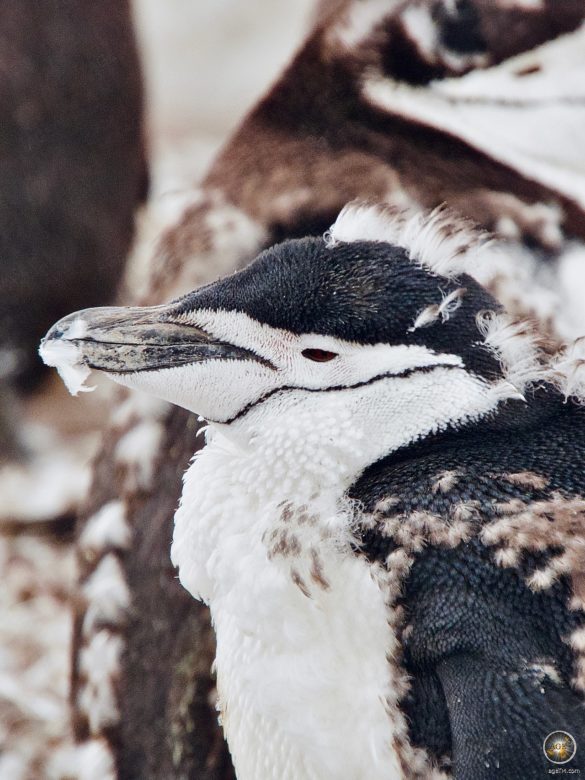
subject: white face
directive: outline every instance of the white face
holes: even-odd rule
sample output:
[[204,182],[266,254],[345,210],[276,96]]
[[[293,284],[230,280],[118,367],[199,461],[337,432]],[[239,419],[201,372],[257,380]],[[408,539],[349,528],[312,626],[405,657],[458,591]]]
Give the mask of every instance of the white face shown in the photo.
[[258,323],[244,313],[202,310],[184,316],[182,322],[203,329],[215,339],[246,349],[269,361],[270,365],[252,360],[211,360],[163,369],[111,376],[120,383],[146,391],[192,411],[210,421],[224,423],[242,419],[266,404],[277,394],[282,402],[285,395],[294,394],[298,404],[314,402],[309,398],[317,393],[364,386],[388,376],[400,376],[421,369],[443,366],[455,367],[463,365],[460,357],[452,354],[437,354],[423,346],[378,344],[362,345],[319,334],[305,334],[299,335]]
[[[437,353],[422,346],[378,344],[369,346],[317,334],[297,335],[259,324],[243,313],[201,310],[185,316],[184,323],[203,329],[215,340],[247,349],[267,361],[214,359],[156,371],[149,370],[128,374],[111,374],[116,381],[146,391],[197,413],[213,423],[239,447],[254,446],[264,451],[283,481],[309,480],[323,486],[330,480],[348,486],[365,467],[397,449],[453,424],[469,422],[491,412],[505,396],[517,392],[510,386],[504,389],[467,371],[460,355]],[[318,363],[311,350],[324,350],[331,359]]]
[[203,309],[167,316],[164,306],[150,309],[99,309],[80,312],[57,323],[43,344],[43,356],[57,366],[75,393],[81,388],[90,366],[103,371],[120,384],[139,389],[199,414],[245,448],[254,441],[278,460],[285,450],[303,461],[307,448],[296,449],[299,442],[321,449],[308,464],[313,472],[317,462],[324,467],[323,479],[338,465],[345,479],[360,472],[367,464],[430,433],[473,420],[487,414],[506,398],[519,398],[518,391],[504,379],[489,381],[467,370],[461,356],[412,344],[362,344],[313,333],[298,334],[261,324],[243,312]]

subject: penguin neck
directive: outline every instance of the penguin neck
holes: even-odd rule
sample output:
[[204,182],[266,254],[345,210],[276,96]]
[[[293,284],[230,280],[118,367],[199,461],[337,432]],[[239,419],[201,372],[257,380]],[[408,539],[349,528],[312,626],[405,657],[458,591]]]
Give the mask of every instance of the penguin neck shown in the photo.
[[[293,493],[303,500],[317,491],[335,490],[341,496],[368,466],[394,453],[406,451],[420,441],[475,422],[493,413],[501,401],[486,382],[462,369],[441,367],[404,376],[387,376],[367,384],[338,391],[308,392],[298,389],[275,395],[233,425],[210,425],[209,444],[238,458],[244,469],[249,489],[265,497],[275,490],[284,498]],[[242,472],[233,477],[241,483]]]
[[524,391],[525,400],[514,399],[504,400],[488,413],[480,417],[468,419],[431,432],[398,448],[372,464],[363,472],[362,477],[366,481],[371,470],[395,466],[408,461],[421,459],[443,451],[448,447],[469,447],[480,446],[489,437],[492,441],[503,435],[509,436],[514,433],[521,436],[542,426],[554,418],[561,418],[573,411],[575,405],[570,401],[565,403],[560,392],[548,384],[538,384]]

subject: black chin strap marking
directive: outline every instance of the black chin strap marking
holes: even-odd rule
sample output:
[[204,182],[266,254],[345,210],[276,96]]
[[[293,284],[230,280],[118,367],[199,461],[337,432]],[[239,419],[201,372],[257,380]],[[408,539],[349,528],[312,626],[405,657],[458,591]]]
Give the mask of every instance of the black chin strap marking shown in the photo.
[[230,424],[244,416],[252,409],[258,405],[263,403],[272,396],[278,393],[293,390],[298,390],[310,393],[337,392],[366,386],[387,378],[406,378],[417,373],[429,373],[437,368],[462,369],[462,365],[457,365],[450,363],[438,363],[428,366],[424,366],[409,368],[397,373],[388,372],[383,374],[376,375],[368,380],[351,385],[340,385],[324,388],[310,388],[299,386],[289,386],[285,385],[274,389],[268,392],[255,401],[251,402],[243,408],[233,417],[223,421],[209,421],[223,424]]

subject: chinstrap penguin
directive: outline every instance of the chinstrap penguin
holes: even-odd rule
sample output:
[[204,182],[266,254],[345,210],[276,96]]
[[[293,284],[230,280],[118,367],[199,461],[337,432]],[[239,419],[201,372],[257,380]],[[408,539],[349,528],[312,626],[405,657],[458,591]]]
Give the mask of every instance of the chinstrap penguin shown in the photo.
[[217,637],[217,673],[221,718],[240,780],[452,778],[471,780],[538,778],[554,765],[543,746],[550,732],[565,731],[578,746],[568,768],[585,768],[585,638],[585,497],[582,359],[578,345],[550,355],[530,323],[515,322],[471,274],[484,240],[448,213],[412,214],[356,203],[346,208],[326,236],[288,241],[266,250],[246,269],[163,306],[90,309],[65,317],[47,333],[40,354],[59,369],[72,391],[79,391],[92,368],[105,372],[121,384],[143,390],[196,412],[208,421],[206,446],[187,470],[171,553],[185,588],[209,605]]

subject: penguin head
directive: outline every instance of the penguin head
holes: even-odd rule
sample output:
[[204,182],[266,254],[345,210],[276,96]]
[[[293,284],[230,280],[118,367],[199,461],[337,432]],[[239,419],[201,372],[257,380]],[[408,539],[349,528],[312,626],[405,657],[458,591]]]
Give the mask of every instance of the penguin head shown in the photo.
[[492,412],[501,401],[521,399],[521,389],[505,378],[501,361],[487,334],[502,312],[500,305],[465,269],[470,257],[476,255],[484,239],[442,210],[429,215],[396,213],[385,208],[358,204],[347,206],[326,236],[286,241],[263,251],[247,268],[162,306],[87,309],[64,318],[49,331],[40,350],[45,360],[67,374],[100,370],[121,384],[149,392],[223,426],[270,425],[280,415],[290,412],[320,421],[333,408],[342,409],[367,436],[392,427],[390,448],[450,425],[459,425]]

